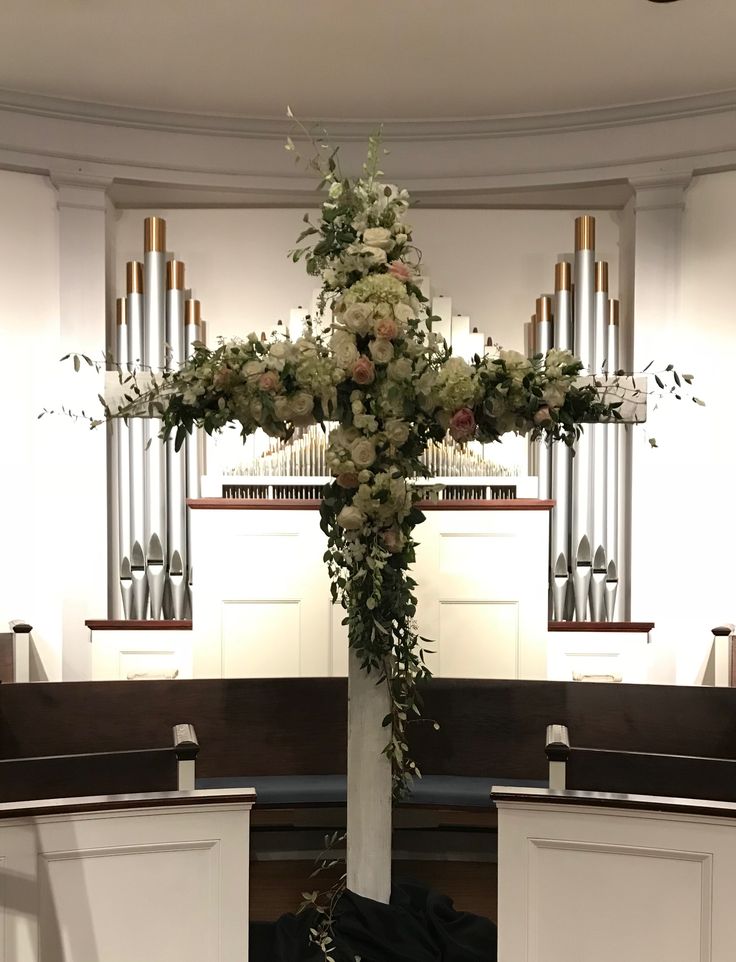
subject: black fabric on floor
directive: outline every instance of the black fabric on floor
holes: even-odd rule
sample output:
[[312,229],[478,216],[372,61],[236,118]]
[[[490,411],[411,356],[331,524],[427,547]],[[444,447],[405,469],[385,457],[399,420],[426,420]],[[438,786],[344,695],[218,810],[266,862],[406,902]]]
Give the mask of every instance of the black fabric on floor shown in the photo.
[[[390,906],[375,902],[347,891],[338,903],[334,928],[335,951],[330,953],[336,962],[354,962],[356,955],[364,962],[493,962],[497,957],[496,926],[487,918],[456,911],[447,896],[413,882],[394,883]],[[324,955],[309,941],[309,928],[314,925],[315,916],[309,912],[299,916],[285,915],[274,923],[252,923],[250,931],[250,962],[322,962]]]

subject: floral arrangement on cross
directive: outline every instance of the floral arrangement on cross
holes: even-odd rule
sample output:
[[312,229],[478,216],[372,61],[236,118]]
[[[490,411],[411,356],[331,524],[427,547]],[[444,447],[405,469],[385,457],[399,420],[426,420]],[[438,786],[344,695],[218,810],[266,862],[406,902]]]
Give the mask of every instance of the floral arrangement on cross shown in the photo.
[[[324,557],[330,574],[332,598],[345,608],[350,648],[364,670],[387,687],[389,708],[383,723],[397,797],[420,772],[409,754],[406,725],[422,711],[417,683],[430,676],[415,620],[416,600],[410,569],[415,557],[414,530],[424,519],[419,503],[425,495],[412,482],[429,474],[421,458],[429,443],[450,434],[456,442],[493,442],[510,432],[574,445],[582,423],[617,419],[619,402],[606,404],[593,383],[575,383],[583,364],[568,351],[556,350],[530,358],[510,349],[468,361],[453,355],[442,337],[432,331],[433,317],[416,282],[421,259],[407,217],[411,204],[408,192],[382,180],[380,135],[372,136],[361,176],[351,179],[340,172],[338,151],[311,140],[315,153],[309,162],[326,194],[316,223],[307,215],[291,259],[305,262],[308,274],[321,278],[320,318],[295,341],[285,337],[262,341],[255,332],[240,340],[221,341],[214,350],[198,344],[192,357],[177,370],[160,374],[142,389],[135,374],[119,373],[125,401],[114,410],[105,402],[105,419],[134,417],[143,410],[162,419],[162,437],[174,436],[177,450],[196,425],[210,434],[236,423],[244,438],[258,429],[287,441],[297,427],[338,422],[329,435],[327,462],[334,479],[323,489],[319,523],[328,540]],[[320,323],[328,303],[333,317],[329,325]],[[286,145],[301,161],[291,138]]]

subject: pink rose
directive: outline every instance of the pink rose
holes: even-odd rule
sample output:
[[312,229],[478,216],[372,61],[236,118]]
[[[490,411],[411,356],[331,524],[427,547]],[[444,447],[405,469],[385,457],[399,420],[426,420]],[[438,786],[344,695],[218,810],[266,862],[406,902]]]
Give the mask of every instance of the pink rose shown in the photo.
[[372,383],[375,378],[375,368],[373,362],[367,357],[362,354],[353,365],[351,372],[352,379],[359,385],[366,385]]
[[394,526],[383,531],[381,534],[382,539],[387,550],[391,553],[397,553],[401,551],[404,546],[404,537],[402,533],[398,528]]
[[398,328],[395,320],[391,317],[377,319],[374,323],[374,331],[377,337],[389,340],[393,340],[396,336],[398,332]]
[[400,260],[394,260],[389,265],[389,273],[397,279],[403,282],[407,282],[412,279],[413,273],[410,267]]
[[355,472],[343,472],[337,476],[336,481],[337,485],[343,488],[348,489],[358,488],[359,484],[358,474]]
[[449,431],[454,440],[460,442],[471,440],[474,436],[476,427],[476,423],[473,412],[470,408],[464,407],[455,412],[450,419]]
[[534,424],[538,426],[541,425],[550,420],[551,416],[549,405],[543,404],[537,411],[534,416]]
[[267,371],[260,375],[258,383],[260,389],[269,392],[275,392],[280,385],[280,381],[276,372],[272,371]]
[[223,365],[218,369],[213,378],[213,387],[218,390],[221,390],[227,388],[230,382],[233,372],[227,365]]

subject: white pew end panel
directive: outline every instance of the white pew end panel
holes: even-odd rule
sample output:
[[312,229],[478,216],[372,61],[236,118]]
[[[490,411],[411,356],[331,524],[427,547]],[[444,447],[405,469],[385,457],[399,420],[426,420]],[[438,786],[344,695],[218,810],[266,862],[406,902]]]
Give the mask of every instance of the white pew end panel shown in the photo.
[[658,797],[499,787],[492,791],[498,809],[499,843],[498,915],[499,957],[504,962],[641,962],[732,962],[736,935],[736,803]]
[[140,962],[150,959],[183,962],[231,962],[248,959],[248,924],[249,822],[255,795],[251,789],[104,796],[1,804],[0,814],[0,961],[7,962]]

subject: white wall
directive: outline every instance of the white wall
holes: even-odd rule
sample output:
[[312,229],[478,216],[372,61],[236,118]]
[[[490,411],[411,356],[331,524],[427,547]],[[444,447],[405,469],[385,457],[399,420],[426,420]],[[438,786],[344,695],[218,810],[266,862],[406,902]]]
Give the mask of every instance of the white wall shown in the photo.
[[64,563],[63,548],[55,534],[55,522],[63,508],[59,488],[58,421],[36,418],[43,406],[55,407],[59,399],[56,391],[59,350],[59,279],[56,193],[46,178],[0,170],[0,275],[2,282],[0,301],[0,356],[2,363],[0,390],[0,631],[6,630],[9,619],[23,619],[33,623],[35,642],[49,678],[61,677],[61,595],[57,574]]
[[689,402],[669,403],[654,415],[648,428],[660,444],[648,460],[651,469],[633,481],[647,488],[652,506],[646,539],[639,549],[640,563],[633,570],[643,597],[649,592],[659,641],[664,638],[676,656],[676,679],[682,683],[698,683],[711,641],[709,629],[722,622],[736,622],[736,511],[733,492],[736,475],[736,445],[733,426],[733,367],[736,354],[736,304],[734,298],[734,272],[736,268],[736,171],[695,178],[686,193],[682,227],[680,304],[675,325],[660,334],[656,357],[696,376],[692,390],[707,403],[704,409]]

